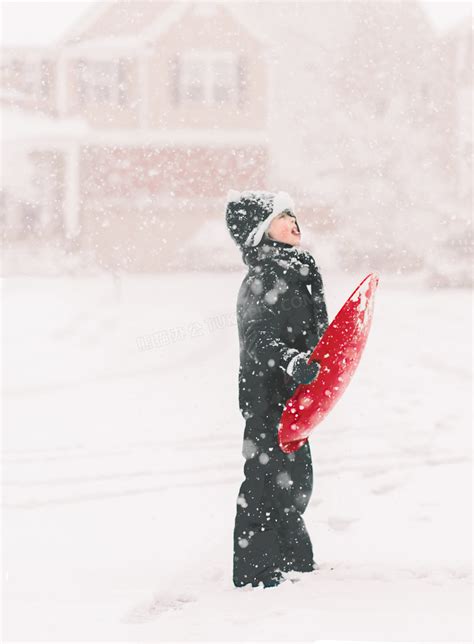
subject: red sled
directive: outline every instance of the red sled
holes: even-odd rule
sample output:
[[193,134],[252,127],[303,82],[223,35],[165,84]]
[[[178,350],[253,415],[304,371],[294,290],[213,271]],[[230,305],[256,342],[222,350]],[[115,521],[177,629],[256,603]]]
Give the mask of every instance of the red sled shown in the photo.
[[371,273],[361,283],[350,296],[317,344],[307,363],[317,360],[321,366],[319,373],[315,380],[307,385],[299,385],[293,395],[287,402],[281,416],[278,428],[278,441],[283,452],[288,453],[294,452],[304,444],[312,431],[326,416],[340,398],[351,380],[358,365],[365,346],[372,322],[375,292],[379,279],[377,273]]

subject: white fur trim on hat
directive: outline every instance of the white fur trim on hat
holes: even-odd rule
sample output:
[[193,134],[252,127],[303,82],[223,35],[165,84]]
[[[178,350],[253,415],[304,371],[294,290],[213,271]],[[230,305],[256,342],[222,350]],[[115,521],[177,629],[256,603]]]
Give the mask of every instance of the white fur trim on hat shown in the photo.
[[290,210],[293,214],[295,210],[294,202],[288,193],[284,192],[278,192],[275,197],[272,212],[253,230],[249,234],[245,242],[245,246],[256,246],[261,240],[265,231],[266,231],[272,220],[284,210]]
[[230,189],[227,194],[227,195],[226,199],[227,203],[240,201],[241,196],[240,192],[234,189]]

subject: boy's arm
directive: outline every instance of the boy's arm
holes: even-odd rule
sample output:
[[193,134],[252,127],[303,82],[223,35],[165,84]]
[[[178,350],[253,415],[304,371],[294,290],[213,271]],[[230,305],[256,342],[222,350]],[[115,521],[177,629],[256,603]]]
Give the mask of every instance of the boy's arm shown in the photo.
[[322,277],[320,271],[316,269],[315,274],[315,278],[312,283],[311,290],[315,311],[315,316],[317,327],[317,331],[319,340],[329,326],[327,307],[325,299],[324,289]]
[[299,350],[290,347],[282,341],[279,335],[278,319],[274,311],[262,299],[252,303],[245,312],[243,319],[243,327],[244,347],[249,356],[259,363],[266,367],[275,368],[279,367],[286,371],[289,362],[295,355],[299,354]]

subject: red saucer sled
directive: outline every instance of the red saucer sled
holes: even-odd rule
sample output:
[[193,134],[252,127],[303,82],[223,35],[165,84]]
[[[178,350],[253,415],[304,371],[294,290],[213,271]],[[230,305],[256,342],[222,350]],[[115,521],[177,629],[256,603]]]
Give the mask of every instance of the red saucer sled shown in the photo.
[[374,296],[379,280],[377,273],[370,273],[353,292],[329,326],[310,356],[308,363],[317,360],[321,366],[318,376],[310,385],[299,385],[293,395],[287,402],[281,416],[278,428],[278,438],[280,447],[284,453],[294,452],[302,446],[317,424],[321,422],[339,399],[348,385],[358,365],[365,346],[371,325],[374,303]]

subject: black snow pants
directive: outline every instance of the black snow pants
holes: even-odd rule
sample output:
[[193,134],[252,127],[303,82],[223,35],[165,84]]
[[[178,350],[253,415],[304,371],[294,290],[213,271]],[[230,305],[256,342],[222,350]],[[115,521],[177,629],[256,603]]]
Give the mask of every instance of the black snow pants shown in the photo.
[[313,472],[310,448],[308,441],[296,452],[286,454],[280,450],[277,440],[277,427],[281,410],[266,418],[254,416],[246,420],[242,453],[245,459],[244,470],[245,478],[238,493],[233,542],[233,582],[236,587],[250,583],[257,585],[260,579],[277,570],[286,571],[292,570],[305,571],[313,570],[314,562],[312,544],[302,516],[310,500],[313,484]]

